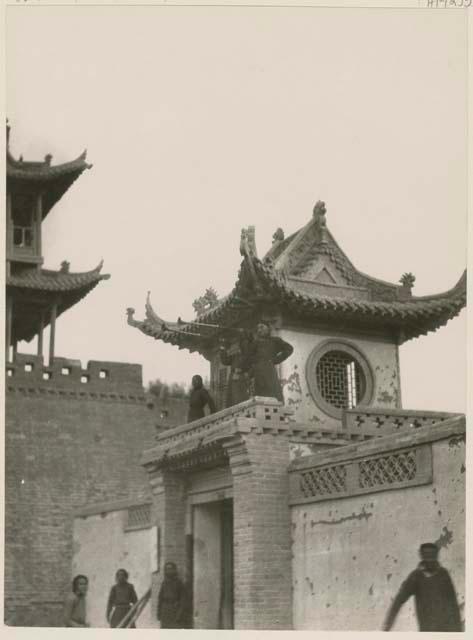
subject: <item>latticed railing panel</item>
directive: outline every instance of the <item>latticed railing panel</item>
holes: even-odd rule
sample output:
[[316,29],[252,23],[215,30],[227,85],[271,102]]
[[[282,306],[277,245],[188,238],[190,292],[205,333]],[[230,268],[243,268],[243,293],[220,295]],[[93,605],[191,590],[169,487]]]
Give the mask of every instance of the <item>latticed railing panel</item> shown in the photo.
[[414,486],[432,482],[432,454],[430,445],[421,445],[412,448],[372,455],[357,459],[335,462],[330,465],[324,464],[307,469],[293,470],[290,474],[290,498],[291,504],[303,503],[381,491],[398,487]]
[[314,469],[300,475],[300,489],[305,498],[319,496],[329,496],[334,494],[338,494],[346,492],[346,467],[343,465],[335,465],[335,466],[318,469]]
[[361,461],[358,466],[358,482],[360,487],[364,488],[409,481],[416,477],[417,470],[416,449],[411,449],[413,450]]

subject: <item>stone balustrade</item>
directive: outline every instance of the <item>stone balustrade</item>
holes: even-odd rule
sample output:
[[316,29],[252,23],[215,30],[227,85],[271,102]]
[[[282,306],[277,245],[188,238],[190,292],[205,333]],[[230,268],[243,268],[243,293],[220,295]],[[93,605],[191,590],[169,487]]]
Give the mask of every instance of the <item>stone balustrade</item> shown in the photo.
[[441,412],[394,409],[360,407],[353,409],[348,409],[344,411],[342,418],[342,430],[349,434],[357,434],[368,436],[382,436],[397,432],[401,430],[414,429],[421,427],[443,422],[460,414]]
[[193,438],[197,435],[205,435],[214,430],[215,426],[234,421],[239,418],[251,418],[269,426],[288,424],[293,421],[293,410],[286,407],[274,398],[254,397],[249,400],[209,415],[201,419],[168,430],[159,434],[156,439],[160,446],[172,446],[189,438]]

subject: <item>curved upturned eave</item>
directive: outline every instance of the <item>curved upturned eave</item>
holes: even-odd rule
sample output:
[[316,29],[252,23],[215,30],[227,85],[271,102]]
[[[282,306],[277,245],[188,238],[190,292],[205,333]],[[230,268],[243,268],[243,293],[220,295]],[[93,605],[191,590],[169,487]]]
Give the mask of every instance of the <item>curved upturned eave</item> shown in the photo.
[[[265,300],[259,299],[257,293],[252,300],[254,305],[271,299],[275,303],[287,307],[293,312],[295,306],[301,316],[320,320],[329,319],[354,319],[372,325],[390,327],[398,333],[400,343],[410,339],[436,330],[458,315],[466,304],[466,271],[454,287],[446,292],[435,295],[409,299],[405,301],[379,302],[318,295],[312,296],[296,291],[286,284],[287,280],[270,266],[255,258],[250,258],[257,273],[265,295]],[[190,331],[195,330],[190,323],[180,327],[182,333],[178,334],[171,331],[165,331],[148,320],[134,324],[146,335],[189,351],[204,352],[203,339],[190,335],[186,335],[186,328]],[[214,323],[218,324],[226,318],[226,312],[236,300],[240,291],[244,262],[238,280],[231,293],[221,300],[217,306],[196,318],[194,322]],[[243,306],[239,311],[245,311]]]
[[86,150],[77,158],[69,162],[51,166],[46,163],[30,163],[17,161],[8,152],[7,157],[7,183],[11,189],[23,184],[36,185],[43,190],[42,214],[44,218],[86,169],[90,169],[93,165],[86,162]]
[[[52,302],[57,299],[58,293],[60,296],[56,316],[58,318],[88,295],[101,281],[109,278],[109,274],[100,274],[95,270],[81,275],[90,275],[95,274],[95,276],[83,281],[81,284],[77,284],[66,290],[62,289],[49,289],[43,288],[39,289],[33,286],[23,286],[16,284],[7,284],[7,288],[27,291],[29,296],[29,291],[40,291],[44,296],[46,300],[50,297]],[[17,323],[17,330],[15,334],[15,340],[21,340],[30,341],[37,335],[38,327],[34,324],[25,323],[25,329],[21,329],[22,322]],[[47,314],[44,319],[44,329],[50,324],[50,320]]]
[[103,261],[101,261],[98,266],[89,271],[83,272],[63,272],[49,269],[31,270],[21,275],[9,275],[6,279],[6,286],[21,289],[30,289],[42,291],[59,292],[65,292],[77,290],[110,278],[110,274],[102,274]]
[[92,164],[86,163],[87,150],[84,150],[78,157],[71,161],[55,165],[51,165],[44,162],[28,162],[15,160],[8,151],[7,158],[7,178],[16,179],[33,180],[52,180],[70,173],[81,172],[92,167]]

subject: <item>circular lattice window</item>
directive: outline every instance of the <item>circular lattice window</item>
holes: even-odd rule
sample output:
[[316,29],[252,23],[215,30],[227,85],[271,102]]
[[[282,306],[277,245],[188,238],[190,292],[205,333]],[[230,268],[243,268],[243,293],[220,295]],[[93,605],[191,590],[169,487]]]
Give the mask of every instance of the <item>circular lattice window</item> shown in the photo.
[[367,360],[358,350],[351,345],[343,342],[329,341],[315,348],[309,357],[306,372],[309,389],[316,404],[327,414],[336,418],[340,418],[344,409],[352,409],[359,405],[366,405],[371,402],[373,390],[373,376]]

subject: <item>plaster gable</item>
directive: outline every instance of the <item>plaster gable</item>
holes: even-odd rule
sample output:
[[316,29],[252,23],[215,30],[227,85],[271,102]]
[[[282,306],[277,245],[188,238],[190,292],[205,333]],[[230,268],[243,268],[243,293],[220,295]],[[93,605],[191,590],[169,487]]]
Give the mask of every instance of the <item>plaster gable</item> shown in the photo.
[[328,255],[323,254],[319,254],[314,257],[300,273],[298,273],[298,277],[311,280],[315,283],[334,285],[345,285],[349,284],[348,280],[344,274],[339,270]]

